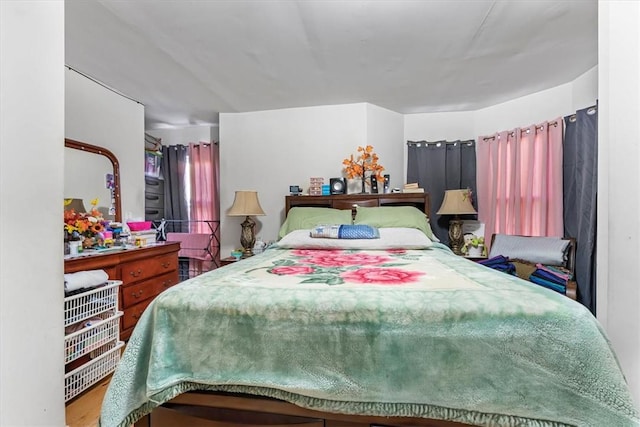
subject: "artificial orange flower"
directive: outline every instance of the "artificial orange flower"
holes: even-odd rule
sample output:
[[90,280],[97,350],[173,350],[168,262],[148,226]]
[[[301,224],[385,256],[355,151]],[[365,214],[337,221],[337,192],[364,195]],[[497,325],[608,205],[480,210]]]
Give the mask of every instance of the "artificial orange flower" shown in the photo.
[[[358,155],[355,159],[353,153],[350,157],[343,160],[344,172],[347,178],[352,179],[357,178],[365,180],[367,172],[370,172],[370,176],[375,176],[378,181],[383,181],[382,171],[386,169],[378,163],[379,159],[378,155],[373,150],[373,146],[369,145],[364,147],[360,146],[357,149]],[[369,184],[368,179],[365,183]]]
[[[105,221],[102,215],[97,208],[98,199],[91,200],[92,208],[88,213],[79,213],[72,209],[64,210],[64,230],[70,235],[76,233],[85,237],[93,237],[105,230]],[[69,206],[71,199],[65,199],[65,206]]]
[[97,222],[90,227],[90,230],[94,233],[99,233],[103,231],[104,231],[104,226],[99,222]]

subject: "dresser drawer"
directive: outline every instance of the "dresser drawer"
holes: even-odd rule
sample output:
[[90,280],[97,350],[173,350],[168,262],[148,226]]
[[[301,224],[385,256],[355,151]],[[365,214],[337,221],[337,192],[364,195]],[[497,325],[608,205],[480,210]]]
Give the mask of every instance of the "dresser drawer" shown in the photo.
[[164,207],[164,199],[162,195],[155,194],[147,192],[145,192],[145,209],[163,209]]
[[148,299],[131,307],[124,309],[124,313],[122,317],[122,330],[133,328],[136,324],[144,311],[153,300],[152,299]]
[[173,271],[151,279],[126,286],[121,289],[122,294],[123,308],[125,309],[145,300],[156,296],[166,289],[178,283],[179,279],[177,270]]
[[178,266],[178,259],[175,254],[165,254],[159,256],[127,263],[123,263],[120,268],[121,268],[120,275],[123,285],[145,280],[158,275],[177,270]]
[[156,194],[164,197],[164,181],[160,179],[146,176],[145,179],[145,193]]
[[145,208],[145,220],[148,221],[161,221],[165,217],[163,208]]

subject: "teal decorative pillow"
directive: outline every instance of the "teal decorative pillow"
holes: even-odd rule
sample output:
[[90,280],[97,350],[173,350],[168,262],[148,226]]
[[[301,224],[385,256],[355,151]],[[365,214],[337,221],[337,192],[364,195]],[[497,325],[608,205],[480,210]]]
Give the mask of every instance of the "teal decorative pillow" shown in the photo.
[[289,211],[286,219],[279,231],[279,239],[292,231],[303,229],[308,230],[320,225],[331,225],[352,224],[351,210],[342,210],[330,208],[308,207],[292,207]]
[[358,206],[354,224],[364,224],[380,228],[391,228],[395,227],[408,228],[414,228],[422,231],[430,240],[438,242],[439,240],[433,233],[426,214],[413,206],[392,206],[370,207],[362,207]]

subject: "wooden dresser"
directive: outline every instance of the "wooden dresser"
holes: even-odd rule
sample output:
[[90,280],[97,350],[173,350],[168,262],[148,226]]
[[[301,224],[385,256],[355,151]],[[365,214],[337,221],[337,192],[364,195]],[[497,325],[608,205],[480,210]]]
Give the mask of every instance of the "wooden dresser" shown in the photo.
[[178,252],[180,248],[180,244],[176,242],[170,243],[161,243],[142,248],[134,248],[103,254],[99,254],[69,259],[65,260],[64,273],[71,273],[86,270],[96,270],[100,269],[106,271],[110,279],[123,281],[119,291],[119,305],[124,312],[121,322],[121,339],[128,339],[135,325],[145,309],[153,299],[156,296],[164,290],[178,283]]

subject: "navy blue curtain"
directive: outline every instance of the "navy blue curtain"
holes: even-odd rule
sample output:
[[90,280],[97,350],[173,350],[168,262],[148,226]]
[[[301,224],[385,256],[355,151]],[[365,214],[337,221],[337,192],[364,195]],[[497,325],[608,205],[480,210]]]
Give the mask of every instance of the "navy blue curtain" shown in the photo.
[[[449,244],[448,231],[450,217],[436,215],[443,201],[445,190],[454,189],[470,188],[474,196],[476,192],[476,166],[475,141],[471,140],[465,141],[457,141],[437,141],[433,142],[421,141],[408,141],[407,183],[416,182],[430,194],[431,210],[429,217],[434,234],[445,244]],[[462,216],[461,219],[475,219],[475,216]],[[477,199],[473,197],[473,204],[477,211]]]
[[565,117],[565,135],[563,149],[564,211],[564,228],[565,236],[576,238],[576,278],[578,289],[578,301],[585,305],[595,316],[596,308],[596,239],[597,187],[598,169],[597,158],[598,144],[597,137],[598,131],[597,127],[598,123],[597,105],[577,111],[575,115]]
[[188,207],[185,180],[185,171],[187,166],[188,150],[186,146],[182,145],[162,146],[162,159],[161,172],[164,179],[164,211],[166,220],[183,220],[185,222],[167,223],[165,230],[167,232],[189,232],[188,219]]

